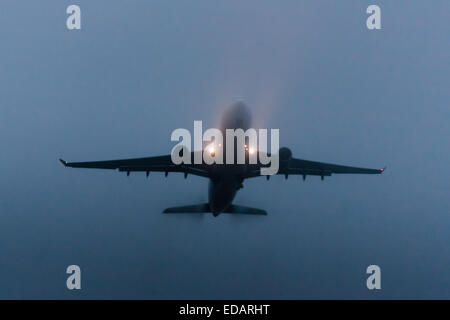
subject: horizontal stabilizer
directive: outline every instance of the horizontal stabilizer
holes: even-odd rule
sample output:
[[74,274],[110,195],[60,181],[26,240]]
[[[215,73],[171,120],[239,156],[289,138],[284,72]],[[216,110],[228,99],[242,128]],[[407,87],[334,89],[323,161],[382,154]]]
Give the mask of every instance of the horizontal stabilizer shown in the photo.
[[223,213],[243,214],[262,215],[267,215],[267,213],[265,210],[254,208],[244,206],[236,205],[230,205]]
[[174,207],[168,208],[163,211],[163,213],[206,213],[211,212],[210,208],[208,203],[202,203],[204,204],[199,204],[193,205]]

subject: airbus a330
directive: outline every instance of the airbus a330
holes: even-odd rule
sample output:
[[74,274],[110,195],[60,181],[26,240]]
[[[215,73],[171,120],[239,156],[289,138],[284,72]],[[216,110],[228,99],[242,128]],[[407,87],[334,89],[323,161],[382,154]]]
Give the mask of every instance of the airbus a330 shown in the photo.
[[[77,162],[69,162],[59,159],[65,167],[82,168],[111,169],[126,172],[128,176],[132,172],[145,172],[147,176],[152,172],[164,172],[166,176],[172,172],[183,173],[185,178],[190,174],[199,176],[209,179],[209,201],[205,203],[169,208],[165,209],[163,213],[212,213],[215,217],[222,213],[264,215],[268,213],[264,210],[233,204],[233,201],[238,190],[242,188],[244,180],[251,178],[260,177],[261,164],[222,164],[190,163],[174,164],[169,154],[161,156],[125,159],[101,161]],[[381,174],[385,169],[373,169],[348,166],[305,160],[292,157],[292,153],[289,148],[283,147],[278,151],[279,163],[278,175],[284,175],[286,179],[290,175],[301,175],[305,180],[307,176],[320,176],[322,180],[327,176],[334,174]],[[251,124],[251,118],[249,110],[243,102],[235,102],[223,113],[220,130],[224,133],[226,129],[239,129],[247,130]],[[267,180],[271,177],[267,175]]]

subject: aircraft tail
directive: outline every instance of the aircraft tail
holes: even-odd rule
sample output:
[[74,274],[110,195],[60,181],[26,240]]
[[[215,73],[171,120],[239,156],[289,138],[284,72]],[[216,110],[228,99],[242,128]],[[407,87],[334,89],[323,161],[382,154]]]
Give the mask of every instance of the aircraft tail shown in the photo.
[[[202,203],[200,204],[191,205],[185,206],[173,207],[165,209],[162,213],[210,213],[212,212],[208,203]],[[267,212],[265,210],[232,204],[226,209],[221,213],[238,214],[261,215],[267,215]]]
[[222,213],[242,214],[261,215],[267,215],[267,213],[265,210],[249,207],[237,205],[231,205]]
[[163,211],[163,213],[206,213],[211,212],[210,208],[208,203],[204,203],[200,204],[193,205],[174,207],[168,208]]

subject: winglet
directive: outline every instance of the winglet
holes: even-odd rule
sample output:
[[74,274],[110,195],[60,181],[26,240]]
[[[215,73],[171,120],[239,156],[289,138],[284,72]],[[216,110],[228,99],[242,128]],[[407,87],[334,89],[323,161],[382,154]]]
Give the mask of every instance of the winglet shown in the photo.
[[64,160],[60,158],[59,161],[65,166],[67,166],[67,162]]
[[387,168],[387,166],[385,166],[385,167],[380,169],[380,173],[383,173]]

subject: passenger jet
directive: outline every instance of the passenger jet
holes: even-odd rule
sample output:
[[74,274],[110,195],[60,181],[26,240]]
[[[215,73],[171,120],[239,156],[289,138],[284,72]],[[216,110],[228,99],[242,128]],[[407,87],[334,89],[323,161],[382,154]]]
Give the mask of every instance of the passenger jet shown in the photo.
[[[205,203],[169,208],[165,209],[162,213],[212,213],[215,217],[222,213],[264,215],[268,213],[264,210],[238,205],[232,203],[237,191],[243,187],[243,180],[260,176],[261,164],[208,164],[204,163],[200,164],[180,164],[176,165],[172,162],[171,155],[115,160],[82,162],[67,162],[61,159],[61,163],[67,167],[82,168],[113,169],[128,173],[137,171],[145,172],[148,177],[150,172],[165,172],[166,177],[169,172],[184,173],[185,178],[190,174],[204,177],[209,179],[209,201]],[[334,174],[381,174],[385,169],[373,169],[339,165],[293,158],[290,148],[283,147],[279,149],[279,168],[277,174],[284,175],[286,179],[290,175],[301,175],[304,181],[307,176],[320,176],[322,180],[327,176]],[[221,122],[221,131],[225,133],[225,129],[241,129],[246,130],[250,128],[251,118],[249,110],[243,102],[235,102],[224,112]],[[265,178],[270,179],[269,174]]]

